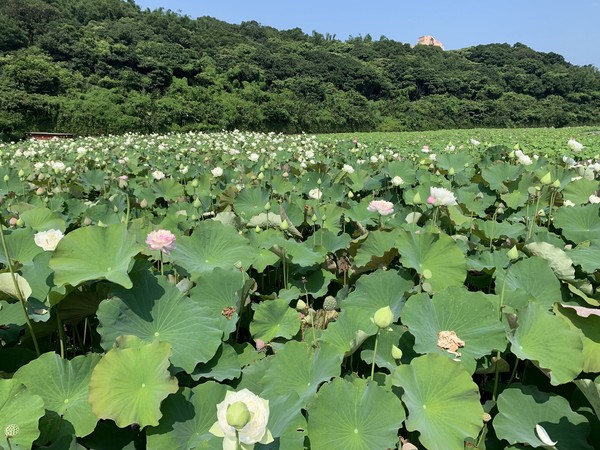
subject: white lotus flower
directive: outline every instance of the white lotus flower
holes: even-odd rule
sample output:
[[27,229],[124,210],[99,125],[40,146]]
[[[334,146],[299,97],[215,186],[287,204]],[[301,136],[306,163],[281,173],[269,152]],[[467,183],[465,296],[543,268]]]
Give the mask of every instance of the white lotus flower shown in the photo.
[[219,177],[223,175],[223,169],[220,167],[216,167],[211,170],[211,174],[215,177]]
[[308,194],[310,198],[318,200],[322,197],[322,192],[320,189],[316,188],[315,189],[311,189]]
[[375,200],[370,202],[367,208],[368,212],[376,212],[383,216],[391,215],[394,211],[394,206],[391,202],[383,200]]
[[251,153],[248,158],[250,161],[254,162],[258,161],[259,157],[260,156],[256,153]]
[[480,141],[478,141],[474,139],[470,139],[471,144],[475,146],[476,146],[480,145]]
[[165,178],[165,174],[161,171],[160,170],[156,170],[152,172],[152,178],[153,176],[154,180],[158,180],[157,181],[162,179]]
[[36,233],[34,236],[34,241],[36,245],[40,247],[45,251],[54,251],[59,241],[64,237],[63,233],[59,230],[53,229],[45,231]]
[[580,143],[574,139],[569,139],[567,143],[568,147],[574,152],[579,152],[584,148],[583,144]]
[[[223,450],[236,450],[236,433],[239,439],[240,445],[244,450],[249,450],[253,448],[256,443],[268,444],[274,440],[271,432],[267,429],[267,425],[269,417],[269,404],[268,400],[262,399],[247,389],[244,389],[238,392],[227,391],[224,401],[217,405],[217,415],[218,421],[210,428],[209,432],[218,437],[223,437]],[[228,422],[228,408],[235,403],[237,407],[241,402],[246,407],[250,417],[245,416],[245,425],[238,428]],[[233,414],[229,414],[230,421]],[[234,423],[239,427],[241,424]]]
[[392,178],[391,182],[393,186],[401,186],[403,183],[404,185],[404,180],[399,176],[396,176]]
[[589,203],[594,204],[600,203],[600,197],[596,195],[592,194],[593,195],[590,195],[588,199]]
[[552,441],[547,432],[541,425],[537,424],[536,425],[535,430],[538,437],[543,443],[544,445],[553,447],[559,442],[557,441]]
[[457,205],[456,199],[454,195],[450,190],[444,188],[430,187],[430,195],[427,200],[429,204],[441,206],[446,206]]
[[354,173],[355,171],[353,167],[347,164],[344,164],[342,170],[347,173],[350,174]]

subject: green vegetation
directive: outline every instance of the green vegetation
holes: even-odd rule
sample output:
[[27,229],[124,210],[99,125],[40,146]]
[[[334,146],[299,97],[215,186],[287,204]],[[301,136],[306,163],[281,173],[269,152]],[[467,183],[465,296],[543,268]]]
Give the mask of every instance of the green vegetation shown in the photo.
[[94,134],[232,129],[292,132],[395,131],[485,127],[556,127],[600,124],[600,72],[592,66],[572,66],[556,53],[539,53],[523,45],[492,44],[445,52],[438,48],[400,43],[386,38],[354,37],[344,41],[314,31],[310,36],[297,29],[281,31],[250,21],[235,26],[209,17],[193,19],[166,10],[144,11],[131,0],[2,0],[0,8],[0,138],[14,138],[32,130]]

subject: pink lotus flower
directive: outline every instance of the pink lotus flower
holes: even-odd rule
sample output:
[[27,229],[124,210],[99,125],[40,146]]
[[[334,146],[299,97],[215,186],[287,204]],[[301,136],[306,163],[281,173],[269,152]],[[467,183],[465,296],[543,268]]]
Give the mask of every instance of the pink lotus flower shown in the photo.
[[430,195],[427,200],[428,203],[432,205],[437,205],[446,206],[457,205],[457,201],[453,193],[447,189],[442,188],[430,187]]
[[371,212],[376,212],[383,216],[391,215],[394,211],[393,203],[383,200],[374,200],[369,203],[367,210]]
[[169,254],[169,251],[175,248],[174,244],[176,239],[175,235],[169,230],[159,230],[153,231],[148,234],[145,242],[151,250],[159,250],[166,254]]

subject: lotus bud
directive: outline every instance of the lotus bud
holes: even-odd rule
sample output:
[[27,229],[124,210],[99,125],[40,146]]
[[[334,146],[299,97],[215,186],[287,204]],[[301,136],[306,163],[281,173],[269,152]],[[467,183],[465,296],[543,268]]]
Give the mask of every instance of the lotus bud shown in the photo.
[[552,181],[551,173],[549,171],[547,174],[542,177],[541,176],[540,182],[545,185],[547,185],[551,183]]
[[289,224],[288,224],[287,220],[283,220],[280,226],[281,230],[285,231],[289,228]]
[[190,218],[192,221],[196,221],[198,218],[198,216],[194,214],[193,215],[192,214]]
[[393,345],[392,348],[392,357],[397,360],[402,358],[403,354],[403,352],[397,346]]
[[18,176],[21,178],[23,178],[25,174],[24,170],[22,169],[20,169],[18,173]]
[[322,184],[322,181],[320,177],[317,181],[318,186],[319,185]]
[[269,211],[271,209],[271,205],[270,202],[268,202],[264,205],[264,209],[267,211]]
[[515,260],[518,258],[518,251],[516,246],[515,244],[507,253],[507,255],[509,259],[514,261]]
[[201,202],[200,199],[196,198],[193,202],[193,206],[196,208],[199,208],[201,206]]
[[140,207],[142,208],[146,208],[148,206],[148,202],[147,199],[144,198],[140,203]]
[[10,179],[11,178],[7,175],[6,174],[3,178],[4,182],[8,182]]
[[23,227],[24,225],[24,220],[22,218],[18,218],[16,221],[16,225],[19,227]]
[[394,320],[394,316],[392,311],[390,307],[386,306],[379,309],[375,312],[373,319],[373,323],[381,329],[386,329],[392,324]]
[[298,301],[295,308],[296,310],[301,311],[305,310],[307,307],[306,303],[302,300],[298,300]]
[[349,191],[347,195],[348,197],[348,198],[352,199],[354,197],[354,193],[351,191]]
[[451,167],[448,172],[448,174],[452,176],[455,175],[455,169],[452,167]]
[[557,188],[557,189],[561,187],[561,185],[560,180],[556,179],[552,184],[553,187]]
[[260,227],[260,226],[257,225],[255,228],[255,232],[258,233],[260,233],[262,231]]
[[263,180],[264,178],[264,173],[262,172],[260,172],[257,177],[259,180]]
[[418,192],[414,195],[413,199],[413,203],[418,204],[422,203],[422,200],[419,192]]
[[313,214],[311,218],[312,222],[317,222],[318,218],[317,218],[316,214]]
[[193,179],[195,180],[192,180],[191,185],[192,187],[197,188],[199,184],[199,181],[197,179]]
[[88,226],[92,224],[92,219],[89,217],[85,217],[83,222],[84,226]]
[[233,427],[237,429],[241,429],[249,422],[251,418],[251,414],[246,404],[242,401],[238,401],[233,403],[227,408],[226,419],[228,424]]
[[513,151],[511,151],[508,156],[512,159],[515,158],[515,152]]

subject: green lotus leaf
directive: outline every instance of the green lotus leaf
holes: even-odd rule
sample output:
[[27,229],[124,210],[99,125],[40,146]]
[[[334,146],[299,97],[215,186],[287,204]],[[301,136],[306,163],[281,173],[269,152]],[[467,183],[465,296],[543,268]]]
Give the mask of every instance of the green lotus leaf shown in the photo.
[[314,248],[324,255],[328,253],[334,253],[339,250],[348,248],[348,247],[352,238],[346,233],[337,234],[330,230],[326,229],[318,229],[312,236],[312,238],[307,243],[313,244]]
[[583,241],[598,238],[600,231],[600,218],[599,213],[600,209],[600,205],[596,204],[590,204],[583,206],[567,207],[559,208],[554,215],[554,225],[558,228],[562,229],[562,233],[565,238],[577,244]]
[[428,233],[416,234],[404,231],[397,240],[397,247],[400,254],[400,261],[406,267],[414,269],[422,276],[427,269],[431,275],[427,280],[434,292],[450,286],[462,285],[466,278],[466,257],[451,237],[443,233],[438,234]]
[[587,379],[583,379],[575,380],[574,383],[580,390],[584,395],[589,402],[593,409],[597,417],[600,419],[600,375],[595,380]]
[[526,231],[524,223],[518,223],[498,222],[494,221],[477,219],[474,222],[479,232],[481,232],[487,240],[497,240],[501,238],[512,238],[518,240],[524,236]]
[[27,280],[16,272],[13,280],[13,274],[8,272],[6,273],[0,273],[0,291],[17,300],[20,300],[21,295],[23,296],[23,300],[27,300],[30,296],[32,294],[32,290]]
[[511,350],[518,358],[530,360],[549,375],[551,384],[556,385],[567,383],[576,378],[582,370],[584,361],[582,340],[578,332],[571,329],[564,320],[548,312],[545,306],[530,301],[528,307],[518,312],[518,328],[509,337],[511,344]]
[[[554,309],[558,316],[564,318],[571,328],[580,332],[583,344],[583,372],[596,373],[600,372],[600,315],[591,314],[586,317],[579,316],[576,309],[568,307],[561,306]],[[600,313],[600,309],[594,309],[590,311]]]
[[[345,356],[348,356],[358,349],[368,337],[378,332],[369,319],[373,316],[366,317],[369,313],[356,308],[349,308],[342,310],[338,318],[335,322],[329,324],[320,337],[321,341],[329,344],[334,347]],[[363,331],[369,328],[369,333]]]
[[296,341],[289,341],[274,356],[270,363],[268,372],[264,376],[263,384],[265,387],[263,391],[265,398],[271,398],[275,395],[286,395],[293,390],[298,394],[304,406],[313,397],[321,383],[339,375],[343,354],[330,345],[323,343],[316,349],[311,348],[308,344]]
[[205,447],[207,441],[214,440],[222,449],[222,439],[212,435],[208,432],[211,427],[217,420],[217,413],[216,404],[223,402],[228,387],[210,380],[191,389],[183,388],[177,394],[168,396],[161,405],[162,416],[158,426],[147,428],[147,450],[186,450]]
[[525,250],[531,255],[538,256],[546,260],[557,277],[562,280],[573,280],[575,277],[575,271],[572,260],[565,251],[546,242],[532,242],[524,246]]
[[133,258],[142,248],[129,233],[125,224],[115,224],[107,227],[91,226],[76,229],[63,237],[57,246],[49,262],[50,267],[54,270],[54,281],[57,286],[68,285],[76,286],[85,281],[105,279],[128,289],[132,287],[132,283],[128,275],[129,270],[133,264]]
[[[398,365],[392,354],[393,345],[397,347],[402,336],[406,331],[406,329],[400,325],[392,324],[389,328],[380,330],[377,339],[377,352],[375,360],[376,367],[384,368],[388,370],[392,373]],[[360,355],[362,360],[367,364],[371,365],[373,361],[374,346],[376,337],[370,337],[365,343]]]
[[36,208],[21,212],[20,218],[24,221],[26,226],[30,227],[36,231],[44,231],[52,229],[57,229],[63,232],[66,230],[67,226],[65,220],[58,214],[47,208]]
[[368,265],[373,260],[377,261],[378,258],[382,257],[389,252],[388,259],[393,259],[397,254],[395,247],[395,243],[401,232],[398,228],[391,231],[384,231],[380,230],[369,232],[368,236],[361,244],[354,259],[354,264],[358,267],[362,267]]
[[248,235],[248,238],[254,252],[254,258],[252,264],[253,268],[260,272],[264,272],[267,266],[273,266],[280,260],[279,256],[269,249],[280,239],[283,239],[275,229],[269,229],[258,233],[250,231]]
[[478,388],[462,365],[442,355],[428,354],[412,360],[410,364],[398,366],[392,377],[393,384],[403,388],[402,400],[408,410],[408,417],[405,427],[410,431],[420,432],[419,440],[425,448],[456,450],[463,449],[465,438],[476,438],[483,426],[483,409],[480,402]]
[[254,228],[258,226],[260,228],[276,227],[280,227],[282,223],[282,220],[279,214],[277,214],[270,212],[263,212],[251,218],[246,225],[248,227]]
[[200,363],[190,375],[196,381],[202,378],[211,378],[218,381],[231,380],[239,378],[241,371],[241,365],[236,352],[234,348],[230,345],[223,343],[219,348],[211,360],[205,363]]
[[583,416],[572,411],[567,399],[560,396],[539,391],[536,386],[530,386],[514,385],[504,390],[499,396],[497,401],[498,413],[493,421],[493,426],[498,437],[507,441],[511,444],[520,443],[527,444],[533,447],[547,447],[540,439],[536,432],[536,425],[542,426],[552,440],[559,442],[554,446],[558,450],[591,450],[592,448],[587,442],[587,436],[590,429],[587,419]]
[[173,353],[171,360],[175,367],[191,373],[198,362],[210,361],[220,345],[222,333],[219,327],[219,320],[200,304],[185,297],[184,293],[163,278],[158,278],[146,270],[132,272],[133,289],[115,288],[112,292],[113,297],[101,302],[97,314],[100,325],[97,329],[102,338],[101,344],[105,350],[110,349],[119,335],[133,335],[149,342],[157,340],[171,344]]
[[285,250],[287,257],[291,259],[292,263],[302,267],[308,268],[321,263],[324,261],[324,255],[317,251],[310,248],[304,243],[297,242],[293,240],[282,240],[277,244]]
[[501,161],[496,161],[484,167],[481,171],[482,178],[489,184],[491,188],[497,191],[501,190],[506,182],[516,181],[523,172],[523,166],[519,165],[513,165],[507,162]]
[[568,200],[577,205],[587,204],[591,195],[595,194],[599,187],[598,180],[590,180],[582,178],[582,179],[572,181],[568,183],[562,191],[563,196],[565,201]]
[[94,189],[98,191],[102,191],[105,186],[106,175],[104,171],[96,169],[91,169],[93,170],[88,170],[80,174],[79,177],[81,183],[84,187],[89,188],[86,190]]
[[397,272],[391,271],[377,270],[377,271],[360,277],[356,283],[356,288],[342,303],[341,307],[343,311],[352,309],[360,312],[363,324],[360,329],[369,335],[373,335],[378,331],[378,327],[372,323],[371,318],[374,317],[376,311],[384,307],[389,306],[394,314],[394,320],[399,317],[405,301],[405,293],[413,288],[413,281],[400,276]]
[[152,184],[152,188],[156,195],[156,197],[161,197],[167,200],[175,200],[180,197],[184,195],[184,189],[182,185],[178,183],[175,179],[171,178],[165,178]]
[[289,306],[285,300],[274,300],[270,301],[264,301],[258,304],[255,310],[253,319],[250,325],[250,331],[254,340],[260,339],[265,342],[269,342],[277,337],[282,337],[286,339],[290,339],[300,330],[300,319],[297,311]]
[[591,274],[600,269],[600,240],[596,239],[597,240],[587,241],[577,246],[574,250],[567,251],[567,255],[571,258],[574,264],[580,265],[583,270],[589,274]]
[[416,172],[416,167],[412,161],[405,160],[403,161],[392,161],[387,165],[386,172],[391,179],[397,176],[401,177],[405,183],[401,187],[411,186],[417,181]]
[[27,279],[32,290],[31,296],[36,299],[41,300],[45,300],[50,292],[53,287],[54,289],[54,293],[58,294],[59,296],[65,293],[65,289],[54,288],[54,275],[52,270],[49,266],[49,261],[52,256],[52,252],[42,252],[35,257],[30,265],[23,266],[21,272],[24,278]]
[[465,206],[467,210],[481,217],[486,216],[486,210],[496,202],[496,194],[482,183],[475,183],[463,187],[456,193],[458,203]]
[[526,205],[526,204],[529,199],[529,194],[526,189],[524,191],[517,188],[510,192],[503,194],[500,196],[503,202],[510,208],[515,210],[522,207]]
[[308,435],[310,440],[311,448],[319,449],[342,450],[381,449],[394,448],[398,440],[398,431],[405,417],[404,410],[400,401],[394,393],[379,386],[371,380],[357,379],[351,382],[338,378],[323,386],[308,406]]
[[32,393],[29,389],[18,380],[14,379],[0,379],[0,445],[7,449],[11,448],[8,444],[5,434],[6,427],[10,425],[16,425],[18,428],[18,433],[9,439],[13,449],[18,447],[24,449],[31,449],[33,441],[37,439],[40,433],[38,427],[38,423],[41,417],[44,416],[44,403],[41,397]]
[[[16,261],[22,264],[30,264],[36,256],[45,251],[36,245],[34,239],[34,234],[35,234],[31,228],[20,228],[15,230],[3,230],[5,237],[8,254],[13,262]],[[6,266],[7,264],[7,258],[3,246],[0,246],[0,263]]]
[[303,295],[311,295],[316,298],[326,295],[330,283],[335,279],[335,275],[329,271],[324,269],[318,269],[308,274],[304,275],[300,272],[296,272],[295,277],[290,282],[292,288],[294,287],[300,290]]
[[14,378],[20,381],[28,388],[30,392],[40,396],[43,400],[45,409],[54,412],[72,424],[76,436],[81,437],[90,434],[95,428],[97,421],[88,401],[88,387],[92,371],[100,359],[100,355],[92,353],[84,356],[78,356],[71,360],[65,360],[55,353],[51,352],[42,355],[28,364],[22,367],[14,374]]
[[243,188],[238,194],[234,202],[234,209],[242,219],[242,220],[247,221],[251,218],[261,213],[266,213],[265,206],[269,201],[269,193],[261,188]]
[[177,380],[171,377],[168,370],[170,363],[171,347],[168,343],[155,341],[149,344],[141,343],[132,343],[130,339],[126,348],[117,347],[109,350],[97,364],[92,373],[89,385],[89,401],[95,415],[100,419],[111,419],[120,427],[125,427],[137,423],[140,427],[151,426],[157,426],[162,415],[160,411],[160,404],[168,395],[177,392],[178,388]]
[[464,171],[469,165],[473,163],[473,155],[469,154],[465,152],[459,153],[448,153],[442,154],[437,156],[436,163],[438,167],[448,171],[452,171],[455,173],[459,173]]
[[[219,327],[224,333],[226,337],[236,329],[239,316],[238,313],[241,305],[242,293],[244,286],[244,280],[249,281],[246,274],[236,269],[223,269],[218,267],[210,272],[202,273],[196,280],[197,285],[190,290],[190,299],[197,303],[203,308],[209,312],[209,316],[218,318],[219,322]],[[233,308],[234,313],[228,314],[229,308]]]
[[[403,310],[402,317],[402,322],[415,337],[415,343],[414,350],[418,353],[440,353],[452,358],[458,358],[470,374],[476,370],[476,360],[489,354],[494,350],[504,351],[507,344],[504,326],[499,318],[499,303],[496,297],[479,292],[470,292],[463,288],[453,287],[437,293],[431,298],[425,294],[421,294],[410,297]],[[465,345],[455,350],[460,356],[449,352],[445,347],[438,346],[440,337],[440,333],[446,331],[453,332]]]
[[173,261],[184,268],[189,272],[198,275],[206,272],[210,272],[216,267],[228,269],[234,268],[239,262],[243,268],[248,268],[254,257],[254,252],[247,239],[239,235],[235,228],[226,226],[215,220],[207,220],[199,223],[191,236],[183,236],[177,239],[176,248],[171,253]]
[[496,294],[501,296],[504,304],[517,309],[526,307],[529,301],[538,303],[542,305],[549,306],[562,299],[559,281],[550,267],[548,262],[540,257],[534,256],[517,262],[506,270],[502,269],[496,270]]

